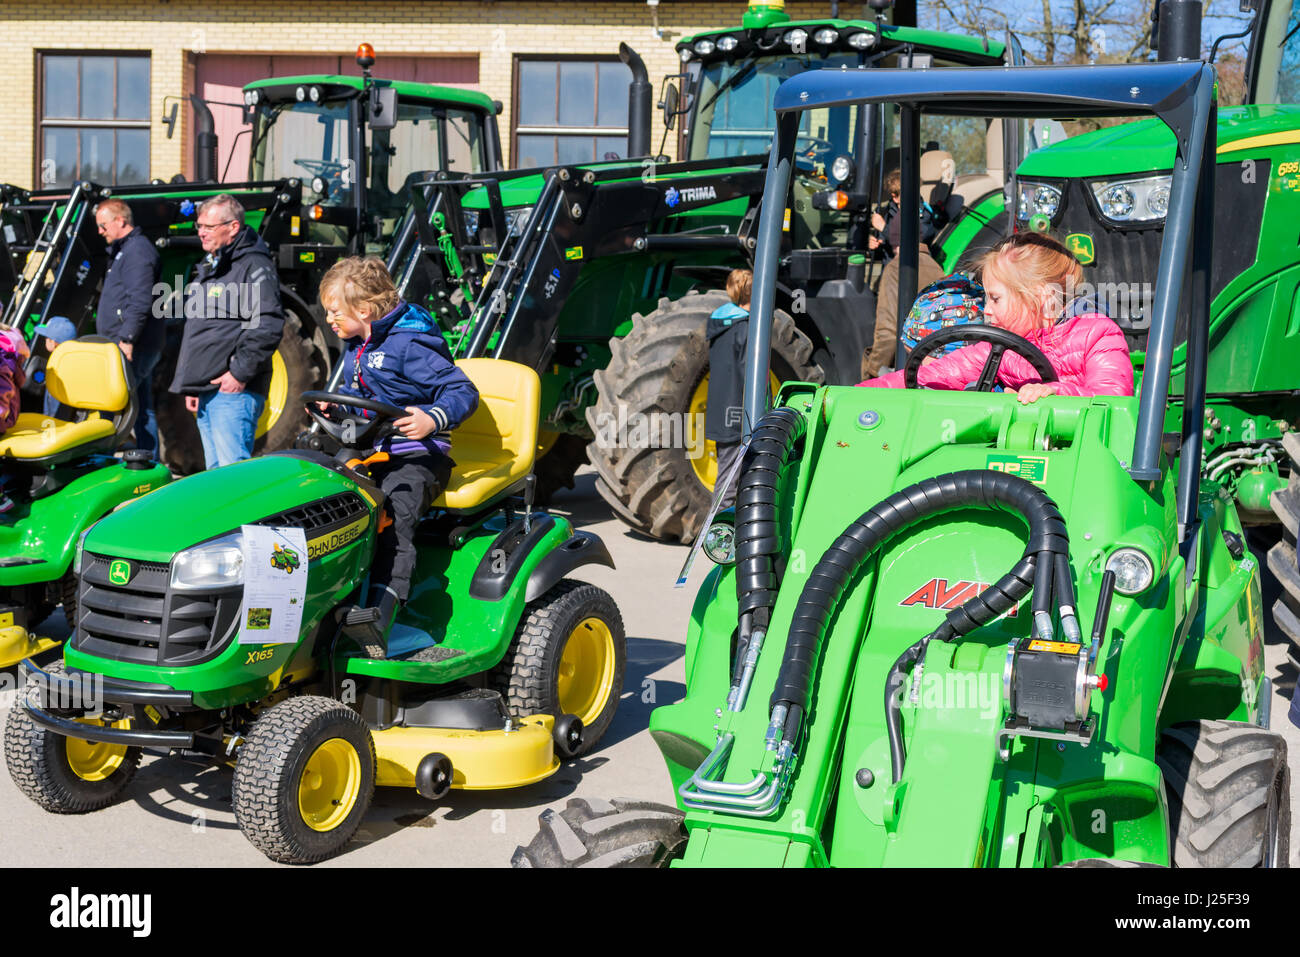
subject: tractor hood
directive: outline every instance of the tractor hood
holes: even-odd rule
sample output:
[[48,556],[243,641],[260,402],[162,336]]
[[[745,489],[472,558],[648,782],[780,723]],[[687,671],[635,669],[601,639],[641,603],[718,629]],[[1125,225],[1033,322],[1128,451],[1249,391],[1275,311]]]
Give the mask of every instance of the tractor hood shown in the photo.
[[99,554],[168,564],[177,552],[241,527],[340,493],[361,491],[357,483],[329,466],[298,454],[283,454],[254,459],[195,475],[169,485],[109,515],[92,527],[85,540],[85,550]]
[[[1174,140],[1171,131],[1159,120],[1153,118],[1135,121],[1073,137],[1030,153],[1020,165],[1017,175],[1024,178],[1045,177],[1094,178],[1101,176],[1170,170],[1173,162]],[[1300,108],[1288,104],[1224,108],[1219,112],[1217,153],[1221,158],[1230,153],[1265,146],[1300,143]]]

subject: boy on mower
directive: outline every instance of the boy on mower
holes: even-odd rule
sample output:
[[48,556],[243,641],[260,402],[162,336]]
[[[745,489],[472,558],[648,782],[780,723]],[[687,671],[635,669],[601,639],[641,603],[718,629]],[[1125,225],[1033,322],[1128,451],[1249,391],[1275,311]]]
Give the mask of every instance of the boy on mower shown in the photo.
[[367,461],[372,476],[385,494],[391,524],[381,527],[371,571],[367,605],[349,610],[347,621],[368,633],[364,643],[370,658],[386,657],[386,636],[400,605],[408,599],[416,558],[413,533],[420,518],[445,487],[451,474],[450,432],[473,413],[478,403],[478,390],[455,365],[434,320],[423,308],[403,301],[380,259],[355,257],[340,260],[323,276],[319,294],[329,325],[346,343],[343,377],[337,391],[404,407],[408,415],[391,423],[401,433],[382,440],[377,454]]
[[[1046,395],[1134,395],[1134,369],[1122,330],[1088,300],[1067,295],[1082,283],[1082,268],[1065,246],[1048,236],[1026,231],[1001,242],[981,259],[979,266],[986,297],[986,321],[1022,337],[1044,354],[1058,374],[1058,382],[1043,382],[1038,371],[1024,358],[1011,352],[1003,356],[997,372],[997,382],[1026,405]],[[993,347],[987,342],[963,348],[919,368],[916,379],[921,387],[959,390],[977,379]],[[905,374],[902,370],[859,383],[864,386],[903,387]]]

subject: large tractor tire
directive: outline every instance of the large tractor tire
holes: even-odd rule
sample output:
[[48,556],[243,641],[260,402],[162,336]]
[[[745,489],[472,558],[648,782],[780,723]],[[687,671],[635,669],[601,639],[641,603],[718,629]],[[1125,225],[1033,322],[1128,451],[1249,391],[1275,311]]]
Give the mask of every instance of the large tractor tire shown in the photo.
[[[676,302],[661,298],[658,309],[648,315],[634,314],[632,328],[627,337],[611,340],[612,359],[607,369],[594,373],[598,402],[587,410],[587,418],[596,438],[587,448],[598,474],[596,489],[626,524],[656,539],[692,542],[711,504],[717,466],[712,442],[705,442],[702,435],[709,368],[706,322],[713,311],[729,300],[724,292],[691,293]],[[824,382],[824,371],[812,361],[813,346],[787,313],[777,310],[772,323],[771,379]],[[638,423],[683,421],[685,441],[662,443],[608,439],[611,428],[620,434],[625,422],[631,438]],[[670,439],[678,435],[678,426],[668,429]],[[653,418],[669,412],[671,419]]]
[[569,433],[548,435],[535,462],[534,471],[536,478],[534,501],[537,506],[544,507],[549,505],[555,493],[563,489],[574,489],[575,477],[579,468],[588,463],[586,438]]
[[1270,500],[1272,510],[1282,526],[1281,540],[1272,546],[1267,553],[1267,567],[1279,584],[1279,597],[1272,608],[1275,623],[1291,642],[1293,658],[1300,650],[1300,571],[1297,567],[1297,534],[1300,529],[1300,434],[1289,432],[1283,436],[1283,445],[1290,458],[1290,475],[1287,487],[1272,494]]
[[683,854],[688,835],[683,825],[683,815],[677,808],[652,803],[617,799],[610,801],[577,798],[569,800],[565,810],[558,813],[549,808],[539,815],[539,832],[528,845],[517,847],[511,865],[516,868],[542,867],[549,868],[664,868]]
[[520,718],[546,712],[558,718],[568,713],[576,716],[582,723],[581,745],[571,755],[576,758],[593,750],[612,723],[620,699],[626,666],[625,630],[618,607],[606,591],[590,584],[565,578],[525,608],[520,625],[503,660],[490,675],[493,686],[501,692],[511,715]]
[[[328,376],[328,355],[321,337],[308,335],[300,318],[292,309],[286,307],[284,331],[280,345],[272,356],[272,377],[264,410],[258,423],[254,454],[291,447],[298,434],[309,424],[309,416],[299,399],[302,392],[323,388]],[[174,348],[169,349],[155,376],[156,409],[162,461],[174,472],[185,476],[202,470],[205,464],[202,446],[194,414],[185,409],[184,397],[167,392],[174,374],[179,342],[177,338]]]
[[[10,709],[4,731],[4,755],[12,781],[28,797],[48,812],[66,814],[84,813],[103,809],[116,801],[133,779],[142,757],[141,748],[92,742],[64,736],[40,727],[28,716],[21,697]],[[62,674],[65,666],[60,662],[48,665],[48,672]],[[82,719],[87,724],[100,726],[105,722]],[[123,721],[112,726],[125,728],[129,722]]]
[[1169,809],[1173,866],[1203,868],[1244,867],[1288,867],[1290,825],[1289,780],[1286,741],[1279,735],[1248,723],[1206,720],[1177,724],[1164,731],[1156,759],[1164,776]]

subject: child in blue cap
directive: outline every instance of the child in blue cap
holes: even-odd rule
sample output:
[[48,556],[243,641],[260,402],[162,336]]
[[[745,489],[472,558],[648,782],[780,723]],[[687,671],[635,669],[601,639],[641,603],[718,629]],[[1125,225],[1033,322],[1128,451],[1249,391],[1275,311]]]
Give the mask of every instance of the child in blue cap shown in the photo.
[[[43,336],[46,349],[51,358],[59,345],[76,337],[76,328],[69,318],[62,316],[53,316],[45,323],[37,326],[34,331],[37,335]],[[67,421],[75,421],[76,411],[62,404],[47,390],[44,397],[43,411],[45,416]]]

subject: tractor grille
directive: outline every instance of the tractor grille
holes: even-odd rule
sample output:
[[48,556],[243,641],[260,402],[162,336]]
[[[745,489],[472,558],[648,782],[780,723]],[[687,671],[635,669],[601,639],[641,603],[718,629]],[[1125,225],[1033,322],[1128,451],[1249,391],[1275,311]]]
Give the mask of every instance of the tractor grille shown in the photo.
[[[1033,178],[1035,182],[1049,182],[1063,189],[1062,212],[1052,231],[1061,238],[1076,232],[1093,237],[1096,260],[1084,268],[1084,281],[1092,286],[1098,306],[1124,330],[1130,349],[1144,352],[1151,319],[1153,288],[1158,269],[1164,224],[1118,228],[1103,222],[1089,181],[1078,179],[1066,181]],[[1270,161],[1263,159],[1255,161],[1254,179],[1244,182],[1240,163],[1225,163],[1216,165],[1214,242],[1210,297],[1217,296],[1229,282],[1255,262],[1267,189],[1261,185],[1269,182]],[[1175,328],[1175,344],[1185,342],[1190,304],[1190,262]]]
[[75,649],[107,658],[150,664],[181,665],[197,664],[216,655],[235,634],[242,595],[241,587],[209,592],[173,591],[169,588],[170,572],[168,564],[128,561],[131,573],[125,585],[110,581],[110,569],[115,559],[85,552],[78,590],[77,627],[72,640]]
[[301,527],[310,538],[316,533],[330,530],[350,523],[368,512],[368,507],[359,495],[354,492],[345,492],[282,512],[253,524],[276,527]]

